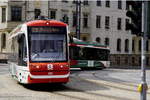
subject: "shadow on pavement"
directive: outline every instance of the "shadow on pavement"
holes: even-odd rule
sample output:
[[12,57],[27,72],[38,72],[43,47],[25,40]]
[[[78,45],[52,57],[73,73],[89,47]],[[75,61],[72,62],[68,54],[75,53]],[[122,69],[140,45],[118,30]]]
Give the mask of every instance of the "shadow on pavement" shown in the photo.
[[23,87],[24,87],[31,90],[36,91],[51,92],[63,91],[66,92],[78,92],[91,91],[102,90],[106,90],[110,89],[108,88],[103,85],[91,82],[84,80],[79,79],[75,77],[71,77],[70,80],[71,81],[66,84],[53,83],[43,84],[33,84],[23,85]]
[[[133,70],[131,69],[136,70],[136,69],[139,70],[141,69],[141,66],[112,66],[109,68],[118,69],[129,69]],[[144,68],[148,69],[146,70],[150,70],[150,66]]]

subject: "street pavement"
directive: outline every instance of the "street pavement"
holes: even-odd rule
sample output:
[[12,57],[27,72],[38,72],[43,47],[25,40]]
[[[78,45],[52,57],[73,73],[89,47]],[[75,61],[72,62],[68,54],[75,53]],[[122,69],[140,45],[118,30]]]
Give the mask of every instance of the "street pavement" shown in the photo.
[[[137,90],[137,86],[140,81],[140,70],[135,70],[129,69],[131,70],[125,69],[114,69],[94,70],[89,70],[83,71],[79,69],[72,69],[71,72],[70,78],[70,82],[64,85],[54,84],[45,84],[27,85],[23,85],[19,84],[13,79],[11,77],[9,73],[9,69],[7,64],[0,64],[0,80],[1,78],[0,85],[0,100],[140,100],[140,94]],[[150,71],[149,69],[147,72],[147,79],[148,85],[150,85],[149,81]],[[150,91],[148,91],[147,96],[147,100],[150,100]]]

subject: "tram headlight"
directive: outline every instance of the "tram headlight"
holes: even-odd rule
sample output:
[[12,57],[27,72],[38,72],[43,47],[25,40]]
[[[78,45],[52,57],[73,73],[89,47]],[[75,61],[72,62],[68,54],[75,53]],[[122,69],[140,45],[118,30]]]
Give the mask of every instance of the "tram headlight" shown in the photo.
[[41,67],[37,65],[30,65],[30,68],[33,69],[39,69]]

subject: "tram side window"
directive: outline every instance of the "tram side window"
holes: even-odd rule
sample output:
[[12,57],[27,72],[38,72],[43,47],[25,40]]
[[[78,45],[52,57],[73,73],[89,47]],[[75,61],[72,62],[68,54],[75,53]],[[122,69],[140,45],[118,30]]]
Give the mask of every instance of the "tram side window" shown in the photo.
[[19,36],[18,37],[18,45],[19,43],[18,50],[18,65],[22,66],[26,66],[27,64],[27,52],[26,43],[25,36],[23,35]]

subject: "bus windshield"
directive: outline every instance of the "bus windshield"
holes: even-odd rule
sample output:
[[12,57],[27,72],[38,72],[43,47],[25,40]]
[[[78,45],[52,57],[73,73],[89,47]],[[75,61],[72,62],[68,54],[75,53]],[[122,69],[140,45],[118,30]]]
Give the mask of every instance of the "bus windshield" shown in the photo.
[[109,55],[110,51],[106,49],[95,48],[81,47],[71,47],[71,50],[73,50],[73,54],[71,54],[71,59],[78,60],[93,60],[108,61],[109,59]]
[[35,30],[31,29],[30,40],[30,60],[33,61],[39,61],[37,62],[42,61],[65,61],[67,60],[67,56],[66,51],[67,53],[66,42],[67,42],[66,39],[66,33],[65,29],[62,28],[62,29],[58,27],[57,29],[56,27],[51,29],[52,28],[46,28],[48,27],[44,28],[42,27],[40,30],[36,29]]

